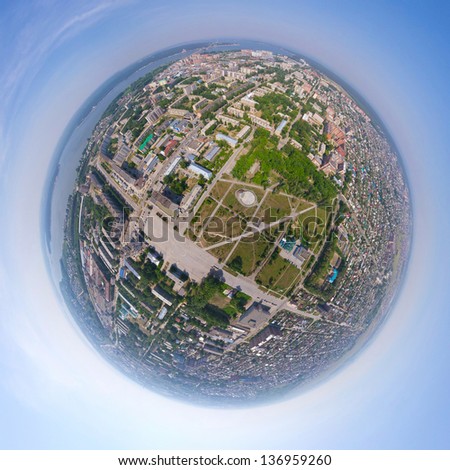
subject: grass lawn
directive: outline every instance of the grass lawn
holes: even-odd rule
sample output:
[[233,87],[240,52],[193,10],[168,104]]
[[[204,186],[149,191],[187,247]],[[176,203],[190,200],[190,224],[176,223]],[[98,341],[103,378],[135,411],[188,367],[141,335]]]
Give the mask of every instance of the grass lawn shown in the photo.
[[219,308],[225,312],[230,318],[235,318],[244,311],[245,305],[251,298],[247,295],[243,293],[236,293],[232,300],[221,292],[216,292],[213,296],[209,301],[209,303]]
[[274,285],[275,289],[281,292],[285,292],[290,289],[291,286],[299,280],[300,271],[297,267],[290,263],[278,279]]
[[213,198],[219,201],[221,200],[221,199],[225,194],[231,185],[231,183],[226,182],[222,181],[218,181],[214,186],[210,193]]
[[317,217],[320,222],[321,225],[322,223],[325,227],[331,213],[331,207],[318,207],[317,210]]
[[198,240],[201,247],[204,248],[214,245],[222,241],[223,241],[223,237],[217,234],[211,233],[205,230],[202,235]]
[[303,223],[307,221],[307,219],[310,219],[312,222],[313,220],[315,221],[316,214],[316,210],[315,208],[311,208],[310,210],[303,213],[298,216],[297,221],[298,226],[302,228],[303,227]]
[[217,291],[209,301],[209,303],[214,305],[222,309],[228,305],[229,305],[230,301],[230,299],[222,293]]
[[222,245],[207,251],[217,258],[221,262],[225,260],[230,252],[231,252],[233,248],[235,243],[229,243]]
[[255,240],[250,238],[246,240],[246,239],[240,241],[233,252],[232,255],[227,264],[229,264],[232,268],[237,269],[234,263],[237,257],[242,260],[242,267],[239,269],[242,274],[248,276],[263,262],[273,244],[273,243],[262,236],[260,236]]
[[268,195],[265,199],[256,216],[257,217],[263,219],[266,223],[270,223],[288,215],[290,215],[296,204],[296,200],[292,199],[287,196],[280,194],[272,194],[274,193]]
[[329,220],[330,215],[329,208],[318,207],[316,211],[317,217],[317,222],[313,239],[315,242],[311,243],[311,248],[314,253],[318,254],[326,238],[327,233],[326,229],[327,225],[327,221]]
[[196,215],[193,221],[193,230],[196,235],[204,224],[207,219],[212,213],[217,205],[217,203],[212,199],[208,197],[203,203]]
[[267,262],[257,276],[257,281],[263,285],[273,290],[284,293],[290,288],[295,280],[299,277],[300,271],[293,265],[279,255],[277,255]]
[[207,233],[212,236],[219,236],[223,240],[235,237],[241,235],[245,230],[247,225],[246,221],[233,214],[230,210],[223,206],[221,206],[210,220],[205,228],[204,233]]
[[307,201],[299,199],[297,199],[297,205],[295,209],[296,212],[300,212],[309,208],[313,206],[313,204]]
[[312,208],[311,210],[299,215],[294,228],[302,242],[308,246],[310,250],[317,254],[326,238],[326,220],[327,212],[323,209]]

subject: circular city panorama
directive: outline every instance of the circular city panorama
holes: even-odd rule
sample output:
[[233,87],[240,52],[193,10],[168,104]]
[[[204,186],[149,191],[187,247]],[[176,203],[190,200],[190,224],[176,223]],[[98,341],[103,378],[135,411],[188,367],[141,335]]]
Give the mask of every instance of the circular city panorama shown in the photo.
[[277,396],[335,369],[378,325],[388,310],[400,281],[408,252],[410,219],[408,190],[396,155],[379,126],[339,85],[304,61],[262,50],[207,52],[203,50],[160,68],[137,80],[112,102],[92,134],[79,167],[76,188],[68,203],[63,262],[63,291],[75,315],[99,350],[125,373],[146,386],[168,395],[209,403],[246,402]]

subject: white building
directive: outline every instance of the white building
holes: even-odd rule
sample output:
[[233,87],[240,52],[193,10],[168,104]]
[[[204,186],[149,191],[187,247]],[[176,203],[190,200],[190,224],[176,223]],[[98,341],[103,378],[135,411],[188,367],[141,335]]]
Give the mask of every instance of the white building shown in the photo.
[[167,168],[164,173],[163,176],[167,176],[171,174],[175,169],[178,165],[181,159],[181,157],[176,157],[173,161]]
[[250,114],[249,117],[254,124],[259,126],[267,130],[272,131],[273,131],[273,128],[271,124],[267,121],[253,114]]
[[241,99],[241,102],[243,106],[247,106],[248,107],[252,110],[255,110],[255,108],[258,103],[252,98],[252,94],[249,94]]
[[287,120],[283,119],[276,129],[275,134],[278,136],[280,136],[284,127],[286,126],[287,122]]
[[237,117],[242,118],[244,117],[245,111],[234,107],[229,107],[227,111],[230,114]]
[[214,120],[209,121],[201,130],[200,132],[202,135],[206,135],[206,131],[214,125],[217,121],[213,119]]
[[193,162],[189,165],[189,170],[193,172],[193,173],[203,177],[208,180],[212,178],[212,172],[209,170]]
[[203,188],[199,185],[195,185],[188,195],[185,196],[182,201],[180,207],[184,210],[189,210],[201,192]]
[[231,137],[221,133],[218,133],[216,136],[216,140],[219,141],[223,141],[227,142],[230,146],[234,148],[237,144],[238,143],[236,139],[231,138]]
[[222,122],[226,124],[230,124],[233,126],[238,126],[240,122],[235,119],[225,115],[221,114],[219,114],[218,116],[217,114],[217,119]]
[[247,134],[250,129],[250,126],[246,125],[237,133],[237,135],[236,136],[238,140],[242,138]]

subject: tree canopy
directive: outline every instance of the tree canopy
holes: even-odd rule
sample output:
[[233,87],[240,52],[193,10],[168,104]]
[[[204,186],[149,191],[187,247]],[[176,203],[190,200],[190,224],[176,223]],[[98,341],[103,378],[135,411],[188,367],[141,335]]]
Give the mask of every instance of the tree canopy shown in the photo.
[[329,201],[338,194],[335,186],[322,172],[318,171],[314,165],[304,153],[291,145],[285,145],[281,151],[277,149],[274,138],[270,136],[269,132],[259,128],[255,133],[254,139],[250,151],[239,159],[232,172],[233,176],[244,181],[248,172],[255,162],[259,162],[259,170],[252,179],[256,184],[267,185],[270,177],[276,177],[284,186],[287,193],[313,201]]

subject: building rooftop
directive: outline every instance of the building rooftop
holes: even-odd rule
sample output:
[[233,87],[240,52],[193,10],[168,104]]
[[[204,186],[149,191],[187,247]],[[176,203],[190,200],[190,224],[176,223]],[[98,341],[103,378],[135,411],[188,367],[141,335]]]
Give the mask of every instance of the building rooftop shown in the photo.
[[251,328],[258,328],[263,324],[269,319],[270,309],[260,303],[255,302],[240,316],[238,323],[243,326]]
[[232,138],[231,137],[221,133],[218,133],[216,136],[216,140],[220,140],[225,141],[232,147],[235,147],[237,144],[237,140]]

